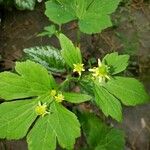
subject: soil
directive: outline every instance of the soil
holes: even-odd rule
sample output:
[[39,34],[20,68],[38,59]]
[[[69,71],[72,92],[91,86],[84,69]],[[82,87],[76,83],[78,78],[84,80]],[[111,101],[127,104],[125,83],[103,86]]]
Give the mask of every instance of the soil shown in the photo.
[[[144,83],[146,89],[150,94],[150,26],[150,3],[142,0],[134,0],[130,3],[122,4],[117,11],[112,17],[113,18],[114,26],[102,32],[102,33],[90,36],[88,35],[82,34],[81,43],[81,48],[85,59],[103,57],[106,53],[114,51],[118,51],[121,53],[129,53],[131,56],[131,62],[128,68],[127,75],[133,76],[137,78]],[[0,64],[0,71],[11,70],[14,66],[16,60],[21,60],[23,56],[23,49],[29,47],[44,45],[54,45],[59,47],[58,41],[55,37],[51,38],[43,37],[37,37],[37,34],[42,31],[44,27],[51,24],[47,18],[44,14],[44,4],[40,2],[36,7],[34,11],[19,11],[14,9],[6,10],[0,9],[0,15],[2,20],[0,26],[0,53],[1,57]],[[126,136],[126,150],[150,150],[150,104],[147,104],[134,107],[124,107],[124,119],[123,123],[119,124],[115,122],[112,123],[113,125],[118,127],[124,129]],[[27,150],[27,145],[24,139],[19,141],[0,141],[0,150]],[[73,25],[76,23],[70,23],[62,28],[64,31],[74,42],[76,38],[76,27]]]

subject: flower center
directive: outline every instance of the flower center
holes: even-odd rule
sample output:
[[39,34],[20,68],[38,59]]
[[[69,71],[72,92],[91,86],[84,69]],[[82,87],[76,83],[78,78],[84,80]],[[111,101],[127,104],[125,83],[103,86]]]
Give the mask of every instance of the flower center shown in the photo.
[[39,102],[35,109],[35,111],[37,114],[38,115],[42,116],[42,117],[49,112],[46,111],[47,107],[46,103],[45,102],[42,106],[41,103],[42,102]]
[[51,90],[50,94],[53,98],[55,96],[57,92],[55,91],[57,90]]
[[98,67],[98,70],[99,76],[103,76],[108,75],[108,67],[105,65],[101,65],[103,66]]
[[79,75],[81,75],[81,72],[86,70],[84,69],[83,65],[84,67],[84,64],[77,63],[79,64],[72,64],[74,65],[74,69],[73,72],[78,72]]
[[60,103],[61,102],[64,100],[64,97],[62,93],[60,93],[55,96],[55,101]]

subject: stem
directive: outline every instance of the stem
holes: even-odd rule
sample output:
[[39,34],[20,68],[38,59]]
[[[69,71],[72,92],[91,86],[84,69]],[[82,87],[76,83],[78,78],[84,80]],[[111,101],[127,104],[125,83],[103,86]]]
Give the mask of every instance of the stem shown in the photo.
[[81,37],[81,33],[79,29],[77,29],[77,43],[76,43],[79,48],[80,48],[80,43]]
[[62,90],[67,89],[68,91],[68,87],[69,88],[67,84],[71,83],[72,82],[78,82],[80,80],[77,78],[72,77],[69,75],[66,79],[66,80],[61,83],[60,88]]
[[59,25],[59,32],[61,32],[61,25]]

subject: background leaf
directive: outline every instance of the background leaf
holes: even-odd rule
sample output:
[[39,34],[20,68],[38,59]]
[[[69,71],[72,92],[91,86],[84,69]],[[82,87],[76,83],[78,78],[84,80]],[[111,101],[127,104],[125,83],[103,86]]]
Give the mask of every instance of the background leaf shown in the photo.
[[90,12],[92,13],[86,13],[86,14],[81,20],[80,18],[79,25],[80,30],[84,33],[91,34],[101,32],[102,30],[112,26],[112,24],[109,16],[103,16],[102,14],[100,15],[101,14],[97,15],[96,13]]
[[123,150],[125,145],[124,133],[120,130],[106,126],[100,119],[93,114],[85,112],[83,112],[78,114],[82,127],[84,135],[85,135],[87,142],[88,146],[83,149],[88,150]]
[[138,104],[142,104],[143,103],[148,102],[148,101],[150,98],[146,92],[145,93],[144,87],[139,81],[133,78],[118,77],[114,77],[116,78],[109,80],[105,86],[108,91],[114,95],[119,99],[120,99],[123,104],[130,106],[134,106]]
[[113,52],[115,53],[108,54],[104,57],[102,62],[109,66],[110,68],[110,74],[114,75],[121,72],[125,70],[128,65],[129,55],[118,55],[118,54],[117,52]]
[[48,26],[44,27],[44,31],[38,34],[38,36],[46,36],[46,35],[50,37],[56,33],[57,31],[55,25],[50,25],[52,26]]
[[106,116],[107,116],[111,115],[110,116],[118,121],[122,121],[122,110],[120,102],[111,94],[104,88],[103,87],[96,84],[95,85],[94,89],[95,95],[95,99],[96,103],[98,106]]
[[28,9],[29,10],[33,10],[35,6],[36,0],[15,0],[15,4],[17,8],[23,10]]
[[35,6],[36,2],[36,0],[0,0],[0,4],[6,6],[12,6],[10,7],[14,6],[20,10],[25,10],[25,9],[29,10],[33,10]]
[[99,143],[99,145],[94,149],[97,150],[124,150],[125,141],[124,138],[124,133],[121,131],[117,129],[114,128],[110,130],[107,134],[104,140]]
[[101,32],[104,29],[108,27],[112,26],[111,20],[110,18],[110,14],[114,12],[119,4],[120,0],[114,0],[112,1],[108,0],[102,1],[104,0],[71,0],[73,1],[67,0],[64,1],[60,0],[51,0],[47,2],[46,3],[46,11],[45,13],[49,19],[55,23],[60,25],[74,20],[78,20],[80,30],[85,33],[89,34]]
[[49,19],[55,23],[59,24],[60,25],[68,22],[72,20],[76,19],[76,17],[74,13],[72,7],[71,9],[72,1],[68,0],[63,1],[59,0],[60,1],[55,0],[51,0],[49,1],[48,1],[44,4],[46,4],[46,9],[45,14]]
[[55,48],[51,46],[42,46],[38,47],[28,48],[24,49],[24,51],[31,60],[36,62],[42,65],[50,71],[53,72],[57,73],[61,72],[59,73],[65,72],[65,63],[61,55],[60,51]]

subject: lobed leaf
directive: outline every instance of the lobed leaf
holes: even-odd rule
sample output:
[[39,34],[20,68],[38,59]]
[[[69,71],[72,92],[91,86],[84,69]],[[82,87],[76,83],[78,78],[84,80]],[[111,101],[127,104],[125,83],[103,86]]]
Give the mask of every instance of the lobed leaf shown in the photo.
[[111,20],[110,18],[110,14],[114,12],[116,9],[120,1],[121,0],[112,0],[114,1],[106,0],[71,0],[73,1],[67,0],[64,1],[60,0],[51,0],[47,2],[46,3],[46,11],[45,13],[49,19],[56,23],[60,25],[71,21],[74,20],[78,20],[80,30],[85,33],[89,34],[101,32],[104,29],[108,27],[112,26]]
[[63,1],[59,0],[60,1],[54,0],[50,0],[45,3],[46,5],[46,9],[45,14],[49,19],[55,23],[59,24],[60,25],[68,22],[72,20],[76,19],[76,17],[71,7],[70,7],[72,3],[72,1],[68,0]]
[[99,85],[95,84],[94,91],[95,95],[95,99],[96,103],[98,106],[106,116],[110,116],[109,115],[113,118],[120,122],[121,120],[122,122],[122,108],[120,102],[111,94],[103,87]]
[[51,126],[51,123],[49,119],[49,118],[48,114],[47,116],[40,118],[36,123],[32,129],[29,133],[27,137],[27,141],[29,150],[55,150],[56,148],[56,136],[55,132]]
[[149,98],[150,99],[149,95],[145,92],[144,87],[139,81],[133,78],[119,77],[114,77],[113,79],[109,80],[105,86],[105,87],[108,91],[114,95],[119,99],[120,99],[122,103],[128,106],[134,106],[138,104],[142,104],[143,103],[148,102]]
[[118,54],[117,52],[113,52],[115,53],[107,54],[103,59],[103,63],[104,63],[110,67],[110,73],[113,75],[117,74],[125,70],[128,65],[129,55],[118,55]]
[[[80,30],[84,33],[91,34],[101,32],[102,30],[112,26],[112,23],[109,16],[103,16],[102,14],[100,15],[101,14],[97,15],[96,13],[90,12],[92,13],[86,13],[86,15],[82,18],[81,18],[79,22],[79,26]],[[99,21],[96,20],[101,20]]]
[[26,98],[35,96],[39,96],[48,92],[52,89],[56,87],[56,84],[52,75],[49,75],[46,69],[40,65],[35,63],[28,60],[24,62],[17,62],[15,68],[18,74],[13,73],[9,72],[4,72],[0,73],[0,97],[6,100],[11,100],[15,99]]
[[26,136],[28,130],[36,118],[37,116],[34,110],[34,109],[36,105],[37,101],[35,100],[28,99],[28,100],[17,101],[11,102],[5,102],[1,104],[0,105],[0,137],[1,139],[5,139],[6,138],[10,140],[13,139],[20,139]]
[[[71,149],[73,149],[73,147],[75,143],[75,139],[80,136],[80,125],[75,115],[60,104],[55,102],[51,103],[50,114],[45,117],[45,119],[39,120],[35,126],[30,132],[27,138],[28,138],[29,149],[31,150],[36,147],[37,149],[38,150],[54,150],[56,146],[56,137],[58,141],[58,142],[62,148]],[[37,138],[42,139],[43,143],[37,145]],[[41,130],[41,129],[43,129],[42,133]],[[47,145],[44,143],[48,143]]]

